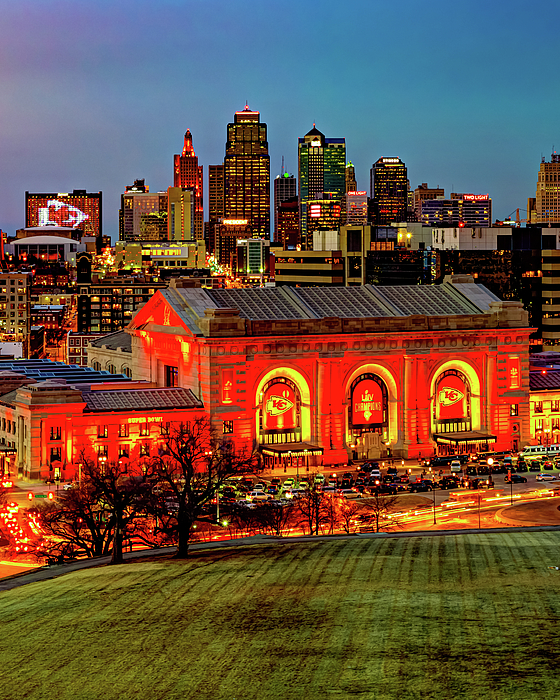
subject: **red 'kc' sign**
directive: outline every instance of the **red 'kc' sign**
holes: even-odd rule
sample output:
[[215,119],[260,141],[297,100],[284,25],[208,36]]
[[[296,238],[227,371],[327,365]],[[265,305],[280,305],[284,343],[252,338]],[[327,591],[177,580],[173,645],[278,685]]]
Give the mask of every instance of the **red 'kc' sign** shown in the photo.
[[467,417],[467,405],[466,401],[467,395],[467,389],[463,380],[459,377],[455,375],[448,375],[441,380],[438,384],[436,401],[438,408],[438,416],[440,420],[448,420],[453,419],[460,420]]
[[276,430],[289,429],[297,427],[297,417],[296,398],[294,390],[286,384],[282,383],[275,383],[268,388],[264,395],[262,404],[263,426],[263,430]]

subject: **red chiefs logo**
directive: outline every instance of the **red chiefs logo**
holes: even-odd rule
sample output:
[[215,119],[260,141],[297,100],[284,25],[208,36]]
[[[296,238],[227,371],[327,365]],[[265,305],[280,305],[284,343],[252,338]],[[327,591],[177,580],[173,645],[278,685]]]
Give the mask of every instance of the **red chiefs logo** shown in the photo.
[[294,405],[294,403],[288,399],[281,396],[273,395],[268,398],[266,405],[266,410],[269,415],[274,416],[278,416],[283,414],[290,410]]
[[438,398],[439,402],[442,406],[451,406],[457,403],[462,400],[466,395],[454,387],[442,387],[439,392]]

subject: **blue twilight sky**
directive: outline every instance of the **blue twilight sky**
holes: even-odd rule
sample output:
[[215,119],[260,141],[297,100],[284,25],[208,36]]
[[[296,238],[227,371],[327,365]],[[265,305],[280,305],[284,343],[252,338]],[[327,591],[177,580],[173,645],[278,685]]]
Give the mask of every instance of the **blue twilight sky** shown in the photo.
[[494,218],[503,218],[535,195],[537,173],[542,154],[549,160],[553,147],[560,149],[558,42],[559,0],[470,0],[462,4],[443,0],[356,0],[349,2],[293,0],[0,0],[0,227],[12,235],[24,222],[24,192],[103,191],[104,232],[117,239],[120,193],[137,178],[145,178],[152,192],[172,185],[173,155],[181,151],[185,129],[190,127],[207,186],[207,166],[223,161],[227,124],[247,100],[267,124],[272,178],[280,173],[282,155],[287,169],[297,175],[297,140],[315,124],[328,137],[346,137],[347,158],[355,164],[359,188],[369,190],[369,167],[381,156],[400,156],[406,163],[412,188],[423,182],[457,192],[490,193],[494,204]]

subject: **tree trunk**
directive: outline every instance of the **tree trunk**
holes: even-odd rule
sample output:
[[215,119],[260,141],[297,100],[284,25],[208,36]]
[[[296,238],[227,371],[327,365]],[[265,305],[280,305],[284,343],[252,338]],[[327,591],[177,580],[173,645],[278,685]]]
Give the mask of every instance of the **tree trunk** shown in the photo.
[[117,514],[115,529],[115,533],[114,537],[112,555],[111,564],[122,564],[124,560],[123,559],[123,551],[122,547],[123,539],[123,535],[121,523],[121,519]]
[[174,558],[187,558],[189,553],[189,548],[192,531],[192,526],[193,524],[191,520],[187,518],[182,518],[178,524],[178,540],[177,551]]

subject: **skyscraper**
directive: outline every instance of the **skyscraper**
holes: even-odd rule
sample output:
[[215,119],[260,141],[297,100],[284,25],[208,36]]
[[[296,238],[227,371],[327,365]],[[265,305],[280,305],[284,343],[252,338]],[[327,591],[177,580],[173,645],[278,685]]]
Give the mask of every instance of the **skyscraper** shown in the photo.
[[166,192],[149,193],[149,188],[143,180],[135,180],[134,186],[127,186],[124,194],[121,195],[121,208],[119,212],[119,241],[137,242],[151,240],[167,240],[168,235],[167,224],[168,196]]
[[349,161],[346,166],[345,174],[346,188],[346,192],[352,192],[357,190],[357,182],[355,173],[355,169],[354,165]]
[[270,238],[270,158],[268,154],[267,126],[260,121],[260,112],[251,110],[247,104],[244,109],[235,113],[233,123],[228,124],[226,150],[224,162],[224,217],[228,220],[247,220],[252,237]]
[[276,243],[279,239],[278,232],[279,208],[281,204],[296,197],[297,197],[297,179],[285,171],[274,179],[274,240]]
[[203,166],[198,166],[198,158],[195,153],[192,141],[192,134],[188,128],[184,137],[184,147],[181,155],[174,155],[174,187],[192,190],[194,197],[194,233],[195,239],[199,240],[203,238],[204,219],[203,212]]
[[328,207],[332,215],[336,210],[341,217],[345,208],[346,176],[345,170],[346,162],[345,138],[333,138],[327,139],[315,126],[302,138],[298,138],[298,160],[301,243],[303,250],[312,250],[313,239],[309,232],[310,222],[309,201],[331,200],[333,205]]
[[560,154],[552,153],[550,162],[546,162],[543,156],[539,169],[537,186],[535,207],[536,211],[531,215],[531,221],[537,223],[556,223],[560,222]]
[[383,226],[389,225],[393,222],[403,222],[407,220],[408,193],[407,171],[405,163],[395,157],[381,157],[372,167],[370,171],[370,192],[375,220],[371,223]]

